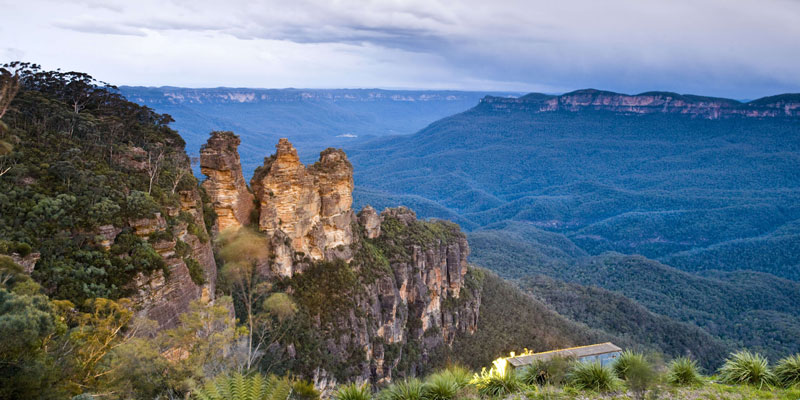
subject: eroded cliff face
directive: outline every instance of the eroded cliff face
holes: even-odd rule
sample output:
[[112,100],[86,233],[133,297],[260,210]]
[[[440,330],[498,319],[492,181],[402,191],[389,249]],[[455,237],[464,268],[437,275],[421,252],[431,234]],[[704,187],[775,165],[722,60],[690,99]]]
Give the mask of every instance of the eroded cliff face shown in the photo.
[[276,272],[283,276],[291,276],[295,271],[288,253],[292,252],[309,256],[311,260],[336,259],[348,260],[351,256],[349,248],[353,241],[352,224],[355,218],[351,208],[353,186],[352,167],[343,151],[330,148],[322,152],[318,162],[310,166],[303,165],[299,160],[297,152],[288,140],[280,138],[276,154],[266,159],[264,165],[257,169],[251,182],[259,205],[259,230],[273,238],[279,231],[288,238],[290,249],[276,249]]
[[239,137],[230,132],[212,132],[206,144],[201,148],[200,165],[201,171],[207,178],[202,184],[212,202],[217,216],[217,228],[219,232],[230,228],[237,229],[249,223],[251,214],[254,207],[254,197],[249,191],[242,173],[239,155],[237,149],[240,142]]
[[[477,271],[467,265],[469,250],[466,238],[457,225],[441,221],[419,221],[413,211],[406,208],[388,209],[379,214],[369,205],[356,216],[352,210],[353,170],[343,151],[332,149],[323,151],[318,162],[309,166],[301,164],[296,151],[287,139],[281,139],[274,154],[256,172],[251,182],[258,206],[258,230],[267,237],[270,260],[257,268],[260,274],[293,297],[301,310],[295,322],[298,331],[289,333],[278,352],[281,359],[289,359],[287,369],[312,377],[320,390],[331,389],[337,382],[357,380],[379,384],[400,377],[420,374],[442,362],[456,335],[473,333],[477,327],[481,280]],[[232,210],[232,197],[219,197],[219,207]],[[238,164],[232,166],[234,176],[241,173]],[[218,182],[206,182],[207,187],[218,186]],[[209,174],[210,181],[221,175]]]
[[[477,327],[481,279],[467,264],[469,249],[466,238],[457,225],[441,221],[434,222],[418,221],[412,210],[402,208],[383,210],[369,235],[364,223],[371,211],[361,212],[353,246],[354,258],[348,265],[326,264],[314,266],[293,278],[288,284],[311,317],[312,331],[320,333],[321,349],[316,350],[306,342],[297,341],[290,344],[298,355],[310,350],[323,366],[313,371],[313,379],[322,390],[332,388],[337,381],[352,380],[383,384],[399,378],[419,375],[441,366],[456,336],[473,334]],[[336,285],[340,293],[328,293],[321,281],[332,276],[340,277],[348,271],[353,271],[352,282],[341,282]],[[328,303],[323,306],[314,306],[312,299],[324,297]],[[322,287],[319,293],[310,294],[301,291],[308,287]],[[343,306],[338,302],[350,299],[351,303]],[[376,237],[374,228],[381,229]],[[325,268],[332,272],[326,276]]]
[[[174,236],[173,240],[164,240],[153,243],[154,248],[167,264],[169,271],[167,278],[160,270],[148,276],[140,275],[135,283],[137,292],[133,299],[141,315],[157,322],[162,329],[172,328],[178,324],[180,315],[188,310],[191,302],[198,299],[206,301],[213,300],[216,286],[217,269],[209,237],[204,224],[202,212],[202,204],[198,189],[180,191],[180,206],[169,210],[171,217],[185,216],[170,228],[162,216],[157,214],[155,218],[131,221],[136,234],[146,239],[152,235],[169,229]],[[190,268],[196,269],[191,273]]]
[[534,93],[518,98],[504,98],[488,96],[481,101],[482,105],[498,110],[522,109],[535,112],[543,112],[566,111],[575,112],[584,110],[607,111],[625,114],[653,114],[657,113],[682,114],[708,119],[718,119],[736,116],[754,118],[793,118],[800,117],[800,95],[783,95],[768,97],[745,103],[730,99],[677,94],[668,92],[648,92],[635,95],[630,95],[591,89],[584,89],[558,96]]
[[[180,314],[188,311],[191,302],[198,299],[212,300],[215,294],[217,270],[209,235],[204,222],[199,188],[193,187],[191,189],[178,191],[180,198],[179,205],[167,208],[167,215],[156,214],[151,218],[138,218],[127,221],[127,227],[118,227],[111,225],[102,225],[97,233],[101,245],[108,248],[113,245],[118,235],[125,229],[131,229],[134,234],[149,241],[154,249],[165,261],[169,272],[167,277],[160,270],[148,275],[139,275],[132,285],[135,290],[135,294],[132,299],[140,315],[157,322],[162,329],[171,328],[178,324]],[[182,166],[188,171],[190,167],[188,156]],[[133,164],[129,167],[136,170],[144,167]],[[161,237],[170,239],[151,239]]]

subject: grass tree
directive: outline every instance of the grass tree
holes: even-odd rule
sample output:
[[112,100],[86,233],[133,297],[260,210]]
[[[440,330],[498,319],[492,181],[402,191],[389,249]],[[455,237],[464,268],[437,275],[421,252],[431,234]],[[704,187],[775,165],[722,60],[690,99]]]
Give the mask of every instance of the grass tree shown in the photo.
[[718,372],[720,382],[728,384],[749,384],[761,388],[765,385],[769,385],[775,382],[775,376],[768,364],[768,360],[764,357],[757,353],[752,353],[745,350],[733,354],[728,358]]
[[791,387],[800,388],[800,354],[794,354],[794,355],[781,359],[776,367],[774,371],[777,382],[786,387]]
[[568,376],[568,380],[571,385],[578,389],[587,390],[592,390],[600,392],[606,392],[615,390],[620,387],[621,383],[614,371],[611,367],[602,365],[600,362],[585,362],[581,363],[577,363],[570,372]]
[[673,360],[669,365],[669,366],[666,378],[668,383],[678,386],[692,386],[702,384],[702,377],[699,371],[696,361],[687,357],[680,357]]

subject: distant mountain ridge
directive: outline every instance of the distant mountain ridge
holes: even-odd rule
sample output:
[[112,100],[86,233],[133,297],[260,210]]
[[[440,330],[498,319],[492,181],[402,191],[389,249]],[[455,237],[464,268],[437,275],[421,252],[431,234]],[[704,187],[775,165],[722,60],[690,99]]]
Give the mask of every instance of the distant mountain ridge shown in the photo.
[[523,95],[519,93],[419,90],[347,89],[291,89],[143,87],[120,86],[120,93],[133,102],[151,107],[160,113],[170,114],[176,120],[169,126],[179,131],[187,144],[186,149],[190,156],[196,156],[212,130],[233,131],[243,139],[239,149],[245,178],[249,179],[254,169],[262,163],[266,143],[274,143],[286,136],[297,148],[301,159],[312,163],[319,152],[328,147],[344,147],[389,135],[412,134],[437,120],[473,108],[486,94],[497,97]]
[[475,92],[455,91],[360,89],[302,89],[288,88],[282,89],[236,88],[223,87],[215,88],[186,88],[166,86],[159,87],[123,86],[119,89],[132,101],[159,104],[167,103],[176,104],[237,103],[279,102],[325,101],[350,102],[367,102],[386,101],[409,102],[450,102],[472,100],[475,96]]
[[479,107],[487,107],[494,110],[520,109],[537,112],[569,111],[574,112],[588,110],[616,112],[626,114],[651,114],[655,113],[684,114],[710,119],[719,119],[734,116],[761,118],[800,118],[800,94],[784,94],[765,97],[744,103],[731,99],[691,95],[682,95],[677,93],[654,91],[631,95],[593,89],[584,89],[571,92],[558,96],[539,93],[533,93],[517,98],[487,96],[481,100]]

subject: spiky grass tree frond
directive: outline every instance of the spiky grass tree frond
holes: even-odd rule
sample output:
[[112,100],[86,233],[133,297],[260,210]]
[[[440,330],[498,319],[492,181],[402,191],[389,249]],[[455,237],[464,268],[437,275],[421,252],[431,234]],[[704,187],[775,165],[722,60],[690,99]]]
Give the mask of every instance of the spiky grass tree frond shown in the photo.
[[479,394],[483,397],[502,397],[523,390],[524,384],[512,369],[499,369],[493,368],[488,371],[484,369],[481,374],[475,375],[472,382],[476,387]]
[[240,373],[233,373],[216,377],[194,392],[194,397],[199,400],[287,400],[290,396],[292,392],[292,384],[288,379],[271,376],[267,378],[259,374],[247,376]]
[[613,369],[617,376],[622,379],[626,379],[628,370],[635,365],[637,366],[645,364],[647,362],[644,355],[640,353],[628,350],[624,350],[621,354],[619,358],[615,361],[613,365]]
[[333,396],[333,400],[371,400],[372,396],[371,390],[367,384],[359,385],[355,383],[351,383],[351,384],[340,387]]
[[767,359],[759,354],[750,352],[745,350],[732,354],[726,361],[719,371],[719,378],[722,383],[731,384],[748,384],[756,386],[760,388],[766,385],[772,384],[775,380],[775,376],[773,372],[769,367]]
[[546,361],[536,359],[529,365],[521,370],[518,376],[522,382],[528,385],[545,385],[547,382],[547,368]]
[[462,386],[457,378],[451,374],[444,371],[442,371],[429,376],[424,383],[424,398],[427,400],[454,400]]
[[574,365],[568,376],[569,383],[579,389],[590,390],[601,392],[605,392],[615,390],[620,387],[620,380],[617,376],[612,368],[607,366],[603,366],[600,362],[581,362]]
[[776,379],[780,384],[788,388],[793,387],[800,388],[800,354],[796,354],[780,360],[774,371]]
[[474,374],[466,368],[459,365],[451,365],[446,368],[442,371],[440,373],[448,375],[458,384],[459,388],[462,388],[468,385],[471,380]]
[[518,375],[519,379],[525,384],[530,385],[559,385],[563,384],[575,359],[563,357],[555,357],[548,360],[534,360],[534,362],[520,371]]
[[381,391],[378,397],[381,400],[424,400],[425,394],[425,388],[423,383],[419,379],[413,378],[400,382],[394,383]]
[[683,386],[692,386],[702,384],[702,377],[696,362],[688,357],[680,357],[673,360],[669,365],[667,376],[667,382],[674,385]]

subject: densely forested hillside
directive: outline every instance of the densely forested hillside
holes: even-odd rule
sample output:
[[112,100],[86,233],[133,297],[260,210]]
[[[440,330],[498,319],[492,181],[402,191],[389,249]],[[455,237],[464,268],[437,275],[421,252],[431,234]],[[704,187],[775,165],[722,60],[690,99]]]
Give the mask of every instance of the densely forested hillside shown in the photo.
[[[33,276],[51,297],[69,300],[80,305],[87,299],[98,297],[115,299],[134,293],[132,281],[139,273],[149,274],[156,270],[169,274],[166,263],[153,247],[156,243],[174,239],[172,229],[147,238],[135,233],[135,221],[153,218],[157,213],[165,217],[169,226],[195,223],[191,217],[180,213],[169,213],[169,209],[180,209],[180,191],[195,188],[197,181],[188,170],[189,161],[183,149],[184,142],[176,132],[168,127],[171,118],[125,100],[107,86],[82,73],[42,71],[34,65],[14,65],[18,73],[18,91],[3,118],[3,136],[12,150],[1,158],[3,174],[0,178],[0,239],[6,247],[24,257],[34,248],[39,258]],[[205,228],[193,227],[193,231],[208,241]],[[117,238],[113,245],[107,245],[109,229]],[[198,281],[203,280],[201,271],[196,271]],[[188,254],[187,244],[183,243],[184,255]]]
[[[745,346],[764,352],[774,358],[800,350],[800,307],[800,284],[763,273],[749,271],[717,272],[698,275],[683,271],[640,256],[607,253],[597,256],[585,256],[563,236],[518,223],[472,232],[469,237],[473,252],[473,261],[495,271],[507,278],[522,280],[522,286],[554,307],[559,313],[612,333],[622,334],[637,315],[629,311],[634,306],[621,299],[620,294],[643,306],[656,317],[638,312],[652,322],[646,325],[647,332],[637,332],[636,336],[657,335],[688,326],[678,323],[685,322],[701,327],[705,334],[723,340],[715,346],[703,346],[695,351],[708,354],[701,356],[717,362],[724,353],[718,345]],[[651,343],[661,343],[667,350],[693,330],[684,330],[680,333],[652,339]],[[555,278],[552,282],[537,275]]]
[[671,262],[682,269],[751,269],[797,280],[800,255],[793,244],[800,241],[794,225],[800,214],[800,177],[796,173],[800,164],[800,125],[797,120],[741,118],[713,120],[670,114],[632,115],[595,111],[537,113],[523,108],[495,109],[483,103],[469,111],[435,122],[415,135],[380,139],[350,151],[356,170],[357,185],[397,196],[408,194],[430,200],[442,208],[428,207],[426,216],[448,217],[453,212],[469,222],[463,225],[469,229],[507,220],[526,221],[548,230],[562,233],[591,255],[613,250]]
[[[774,358],[799,349],[800,313],[797,281],[800,277],[800,234],[796,228],[800,207],[800,125],[795,118],[706,118],[658,112],[641,115],[622,112],[590,110],[539,112],[540,102],[553,96],[540,95],[505,101],[488,100],[466,112],[437,121],[415,135],[379,139],[351,150],[360,196],[355,199],[379,206],[401,204],[421,205],[420,215],[453,219],[468,229],[473,261],[512,279],[522,279],[522,285],[556,310],[590,326],[625,336],[630,314],[647,323],[648,332],[635,332],[668,349],[676,343],[673,338],[702,337],[710,344],[697,348],[708,363],[718,363],[726,347],[747,346],[766,352]],[[741,103],[730,101],[731,107],[744,107]],[[551,283],[537,274],[556,279]]]

